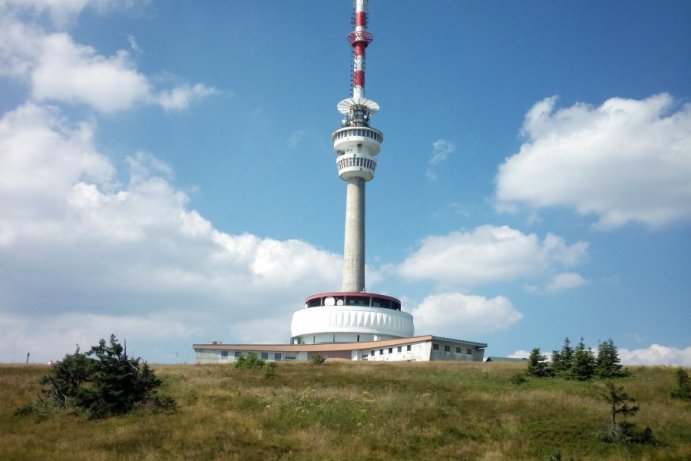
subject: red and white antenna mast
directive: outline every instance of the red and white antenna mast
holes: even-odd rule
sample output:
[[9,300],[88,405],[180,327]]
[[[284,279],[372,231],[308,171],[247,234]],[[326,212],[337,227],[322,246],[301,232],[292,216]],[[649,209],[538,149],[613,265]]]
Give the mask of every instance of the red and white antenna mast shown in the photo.
[[365,96],[365,60],[366,48],[373,39],[372,35],[366,30],[367,22],[367,0],[355,0],[354,31],[348,35],[348,40],[352,47],[354,60],[352,81],[353,85],[353,99],[363,99]]

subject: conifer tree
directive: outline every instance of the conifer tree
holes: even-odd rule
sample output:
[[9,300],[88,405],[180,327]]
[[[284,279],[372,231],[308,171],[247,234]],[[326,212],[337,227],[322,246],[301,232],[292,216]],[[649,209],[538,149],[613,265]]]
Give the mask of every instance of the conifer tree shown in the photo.
[[639,408],[635,403],[635,399],[627,394],[622,387],[616,387],[611,381],[606,384],[606,391],[602,397],[609,403],[611,420],[609,429],[606,436],[607,441],[615,443],[622,441],[626,435],[626,431],[631,428],[630,424],[623,424],[617,420],[617,415],[626,416],[632,416],[636,414]]
[[111,335],[109,344],[103,339],[86,354],[82,353],[77,349],[75,353],[67,356],[59,362],[41,379],[43,402],[61,408],[72,407],[92,417],[105,417],[128,412],[138,405],[150,402],[155,406],[173,410],[176,404],[172,398],[157,394],[157,388],[162,384],[147,364],[138,358],[134,359],[128,357],[124,348],[118,342],[115,336]]
[[678,388],[672,392],[672,397],[684,400],[691,400],[691,386],[688,373],[683,368],[679,367],[676,371],[677,378]]
[[611,378],[624,376],[625,374],[620,363],[617,349],[612,339],[611,338],[606,341],[599,343],[598,352],[596,362],[596,375],[601,378]]
[[554,371],[560,374],[568,374],[568,373],[572,366],[573,356],[574,352],[572,347],[571,347],[569,338],[567,336],[564,340],[563,346],[561,352],[553,351],[552,356],[552,367]]
[[573,353],[572,364],[569,374],[570,377],[582,381],[589,380],[594,376],[596,368],[596,360],[594,355],[591,350],[585,347],[583,338],[581,338]]
[[528,359],[528,366],[527,373],[532,376],[543,377],[550,376],[550,371],[547,365],[545,356],[540,354],[540,348],[534,348],[531,352]]

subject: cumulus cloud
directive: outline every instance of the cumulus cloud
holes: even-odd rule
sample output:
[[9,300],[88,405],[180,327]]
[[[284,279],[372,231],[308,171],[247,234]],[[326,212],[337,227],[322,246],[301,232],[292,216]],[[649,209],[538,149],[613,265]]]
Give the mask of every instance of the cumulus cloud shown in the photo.
[[[48,32],[39,23],[20,20],[6,8],[0,11],[0,73],[25,80],[30,84],[32,98],[39,102],[45,101],[86,105],[101,112],[110,113],[129,109],[138,103],[159,105],[166,110],[177,110],[187,108],[192,101],[217,93],[215,88],[199,83],[193,85],[183,84],[169,90],[156,90],[148,77],[139,72],[128,50],[119,50],[111,56],[102,55],[93,47],[77,43],[65,32]],[[133,36],[128,36],[129,45],[137,44]],[[76,2],[74,6],[78,12],[85,6]],[[29,7],[39,3],[26,3],[27,10],[34,11]]]
[[[305,293],[339,285],[340,257],[297,240],[280,241],[247,234],[233,235],[216,230],[211,223],[189,207],[189,197],[171,184],[172,168],[148,153],[137,153],[127,158],[128,171],[119,175],[111,161],[99,152],[94,140],[96,127],[88,123],[70,123],[56,110],[29,103],[0,117],[0,274],[0,335],[13,338],[14,347],[29,348],[36,359],[59,359],[58,347],[73,347],[74,340],[91,345],[99,338],[86,338],[90,335],[106,336],[119,327],[129,335],[154,343],[161,338],[191,338],[203,341],[236,334],[242,338],[253,335],[287,341],[290,313],[301,306]],[[284,328],[267,330],[264,321],[276,326],[279,318]],[[7,350],[1,350],[0,360],[9,360]]]
[[52,22],[54,26],[61,28],[69,27],[84,9],[91,8],[100,13],[105,13],[117,9],[124,9],[133,7],[136,3],[146,3],[146,1],[128,0],[3,0],[0,4],[0,10],[21,9],[26,10],[36,16],[47,15]]
[[436,168],[448,159],[449,155],[455,151],[455,145],[452,143],[443,139],[437,139],[432,145],[433,149],[432,156],[428,163],[428,168],[426,172],[426,175],[428,179],[433,181],[437,179]]
[[432,334],[451,337],[477,337],[478,334],[507,329],[522,319],[523,315],[515,309],[507,298],[501,296],[490,298],[474,295],[467,295],[455,292],[449,292],[428,296],[417,306],[410,310],[414,317],[416,334]]
[[621,349],[618,350],[622,363],[629,365],[674,365],[687,367],[691,367],[691,346],[683,349],[674,348],[656,344],[652,344],[648,348],[634,349],[635,350]]
[[447,235],[426,237],[422,242],[420,248],[407,257],[395,270],[398,274],[410,279],[429,280],[453,286],[467,286],[539,276],[548,273],[556,268],[565,266],[569,267],[579,264],[587,256],[588,242],[579,242],[569,245],[561,238],[550,233],[541,241],[536,234],[526,234],[506,226],[483,225],[470,232],[453,232]]
[[639,222],[654,228],[691,217],[691,104],[676,107],[670,95],[661,94],[642,100],[611,98],[598,107],[581,104],[556,110],[556,97],[548,98],[535,104],[526,115],[522,131],[527,139],[518,152],[509,157],[499,168],[496,180],[496,198],[499,209],[510,210],[521,204],[536,208],[558,206],[570,207],[582,214],[594,214],[598,217],[597,228],[612,229],[630,222]]
[[579,287],[585,284],[586,280],[579,274],[571,272],[565,272],[563,273],[556,274],[547,281],[544,287],[534,286],[536,285],[530,285],[527,287],[529,292],[558,292]]

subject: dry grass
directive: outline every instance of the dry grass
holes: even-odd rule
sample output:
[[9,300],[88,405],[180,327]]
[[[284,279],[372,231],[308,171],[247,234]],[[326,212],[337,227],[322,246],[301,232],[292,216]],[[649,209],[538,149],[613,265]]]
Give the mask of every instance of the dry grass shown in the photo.
[[634,420],[639,427],[650,426],[661,445],[624,447],[609,445],[598,440],[597,433],[606,429],[608,421],[607,405],[599,398],[602,382],[583,383],[556,379],[531,379],[520,385],[511,384],[511,377],[522,369],[523,364],[463,363],[388,364],[337,362],[316,366],[306,363],[280,364],[276,378],[268,381],[261,370],[236,370],[229,366],[154,366],[166,389],[178,402],[178,411],[173,414],[142,412],[94,422],[75,415],[35,414],[14,417],[15,409],[36,399],[39,378],[47,368],[35,366],[0,366],[0,388],[4,389],[0,411],[0,460],[221,460],[462,459],[475,460],[548,459],[559,452],[564,460],[662,460],[691,459],[691,404],[668,397],[675,384],[673,369],[661,367],[635,368],[633,377],[618,380],[638,400],[641,410]]

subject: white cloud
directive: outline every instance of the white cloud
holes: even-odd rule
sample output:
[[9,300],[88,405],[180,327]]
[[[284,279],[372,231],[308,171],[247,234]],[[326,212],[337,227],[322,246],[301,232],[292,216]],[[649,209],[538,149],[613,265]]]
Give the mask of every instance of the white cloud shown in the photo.
[[576,273],[569,272],[565,273],[561,273],[556,275],[551,279],[546,288],[547,291],[561,291],[566,289],[570,289],[578,287],[585,283],[585,279],[580,275]]
[[475,337],[479,334],[494,331],[507,329],[522,319],[523,315],[513,307],[510,301],[504,297],[487,298],[475,295],[469,295],[453,292],[449,292],[429,296],[422,301],[419,306],[411,309],[411,314],[415,317],[415,334],[432,334],[457,338]]
[[556,98],[549,98],[535,104],[526,115],[523,131],[527,139],[518,152],[507,159],[498,169],[496,195],[498,209],[511,209],[521,203],[535,208],[557,206],[572,207],[582,214],[598,215],[597,227],[610,230],[632,221],[656,227],[691,218],[691,105],[687,104],[675,110],[673,99],[665,93],[642,100],[611,98],[597,108],[582,104],[555,110]]
[[681,349],[654,344],[647,348],[631,350],[625,349],[618,349],[620,358],[623,364],[632,365],[674,365],[687,367],[691,367],[691,346]]
[[11,10],[23,10],[28,11],[35,16],[46,14],[57,28],[64,28],[70,26],[84,9],[91,8],[100,13],[105,13],[112,10],[130,8],[138,3],[147,3],[147,1],[127,0],[3,0],[0,4],[0,12],[2,9]]
[[102,112],[110,113],[130,108],[136,102],[145,99],[150,92],[149,83],[145,76],[137,72],[127,52],[122,50],[112,57],[101,56],[91,47],[75,44],[67,34],[51,34],[44,37],[42,53],[31,75],[33,97],[39,101],[47,100],[86,104]]
[[[138,70],[128,51],[121,49],[111,56],[104,56],[91,46],[76,43],[70,35],[64,32],[50,33],[35,22],[20,20],[14,15],[0,10],[0,73],[25,80],[29,83],[32,97],[37,102],[47,101],[61,103],[86,105],[101,112],[110,113],[129,109],[136,104],[156,104],[167,110],[179,110],[188,107],[192,101],[218,93],[215,88],[199,83],[193,85],[183,84],[169,90],[156,90],[149,78]],[[127,36],[128,42],[135,52],[138,48],[134,36]],[[60,9],[66,6],[65,2],[53,2],[54,7]],[[85,6],[76,1],[73,6],[77,12]],[[42,3],[35,2],[27,5],[38,5]],[[108,2],[102,2],[104,8]]]
[[[147,153],[138,153],[128,159],[128,182],[119,184],[115,167],[94,145],[95,126],[85,123],[69,124],[57,110],[28,104],[0,117],[0,274],[0,336],[12,335],[14,347],[32,350],[32,357],[49,360],[71,351],[75,338],[83,345],[91,345],[111,332],[146,341],[154,346],[158,339],[192,338],[195,342],[213,339],[235,339],[229,335],[239,334],[238,325],[246,325],[241,337],[252,336],[288,339],[290,313],[300,307],[306,294],[338,286],[341,264],[340,257],[297,240],[279,241],[246,234],[232,235],[220,231],[195,211],[188,208],[189,197],[168,182],[173,173],[169,166]],[[269,331],[263,322],[280,318],[284,328]],[[0,351],[0,360],[11,360],[6,349]]]
[[587,255],[588,244],[584,241],[568,245],[558,236],[549,233],[541,242],[535,234],[526,234],[506,226],[499,227],[483,225],[470,232],[453,232],[447,235],[426,237],[422,242],[420,248],[409,256],[395,269],[397,273],[407,278],[429,280],[454,286],[469,286],[492,282],[539,276],[561,266],[572,266],[581,262]]
[[513,353],[508,355],[507,357],[509,358],[526,359],[530,356],[530,351],[520,350],[518,350]]
[[426,173],[427,178],[433,181],[437,179],[436,168],[448,159],[449,155],[455,151],[455,146],[454,144],[443,139],[438,139],[432,144],[433,150],[432,156],[429,161]]
[[194,100],[218,93],[218,89],[201,84],[190,85],[188,84],[183,84],[171,90],[162,92],[152,98],[166,110],[179,110],[187,108]]

